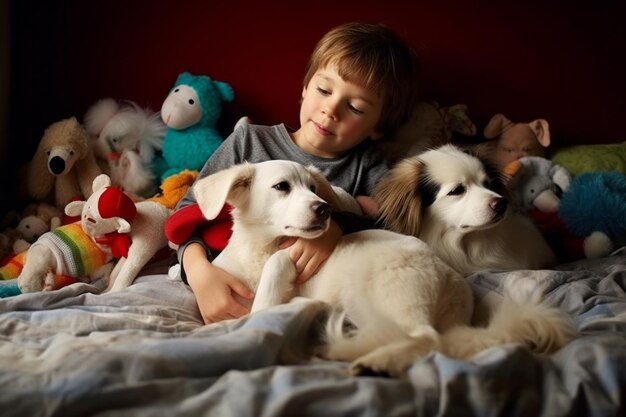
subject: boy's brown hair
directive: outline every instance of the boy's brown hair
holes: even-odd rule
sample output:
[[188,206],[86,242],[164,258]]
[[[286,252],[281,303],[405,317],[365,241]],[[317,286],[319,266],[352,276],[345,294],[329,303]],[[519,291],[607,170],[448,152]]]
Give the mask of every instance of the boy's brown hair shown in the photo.
[[316,71],[329,65],[336,66],[338,73],[345,81],[354,83],[374,92],[381,97],[383,105],[380,119],[376,127],[379,132],[386,134],[391,133],[406,121],[412,113],[416,102],[420,69],[417,55],[392,29],[382,24],[375,24],[355,22],[338,26],[329,31],[318,43],[308,63],[303,84],[306,88]]

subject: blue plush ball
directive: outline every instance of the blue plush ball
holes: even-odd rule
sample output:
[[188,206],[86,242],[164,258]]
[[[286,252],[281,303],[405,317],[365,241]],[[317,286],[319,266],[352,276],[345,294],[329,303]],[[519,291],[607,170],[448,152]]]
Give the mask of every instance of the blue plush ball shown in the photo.
[[559,214],[571,232],[578,236],[586,237],[595,231],[603,232],[613,240],[619,242],[626,241],[626,175],[618,172],[590,172],[577,175],[572,182],[570,187],[564,194],[561,200]]

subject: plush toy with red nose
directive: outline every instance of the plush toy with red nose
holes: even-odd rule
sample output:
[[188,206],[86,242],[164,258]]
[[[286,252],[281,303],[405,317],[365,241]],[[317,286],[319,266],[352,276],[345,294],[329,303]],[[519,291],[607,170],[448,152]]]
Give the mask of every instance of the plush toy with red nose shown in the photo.
[[47,283],[54,282],[54,275],[65,275],[90,282],[100,278],[108,278],[108,289],[114,291],[130,286],[140,270],[159,250],[167,245],[163,230],[163,224],[171,213],[169,209],[158,203],[150,201],[135,202],[119,188],[111,186],[111,179],[103,173],[93,181],[93,192],[90,198],[85,201],[70,202],[65,208],[65,213],[69,216],[80,216],[80,221],[63,226],[41,236],[28,250],[23,268],[18,278],[18,284],[22,292],[31,292],[49,289]]

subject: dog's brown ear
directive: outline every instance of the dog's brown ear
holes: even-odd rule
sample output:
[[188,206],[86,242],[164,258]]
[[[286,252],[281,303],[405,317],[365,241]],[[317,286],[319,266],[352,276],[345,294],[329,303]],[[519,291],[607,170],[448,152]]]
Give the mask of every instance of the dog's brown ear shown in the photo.
[[359,204],[353,196],[341,188],[332,186],[320,171],[315,166],[311,166],[307,168],[313,176],[316,182],[316,194],[327,202],[333,211],[338,211],[351,212],[361,216],[363,212]]
[[319,197],[323,199],[330,205],[333,210],[341,210],[340,201],[338,197],[332,187],[332,186],[321,172],[317,168],[313,166],[309,166],[307,169],[313,177],[316,183],[316,193]]
[[243,163],[210,175],[197,181],[193,186],[193,191],[197,202],[204,216],[210,220],[215,219],[218,215],[226,202],[235,207],[239,207],[244,204],[247,198],[249,189],[255,170],[253,164]]
[[411,157],[400,161],[392,168],[374,188],[373,197],[379,205],[379,220],[386,229],[409,235],[418,236],[421,228],[422,212],[422,202],[419,190],[420,178],[424,167],[417,157]]

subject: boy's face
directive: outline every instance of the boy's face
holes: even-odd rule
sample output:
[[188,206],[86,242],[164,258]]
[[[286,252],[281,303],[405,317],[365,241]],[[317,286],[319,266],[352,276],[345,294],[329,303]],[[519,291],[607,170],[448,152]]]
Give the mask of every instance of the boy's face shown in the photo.
[[303,90],[300,114],[300,129],[293,134],[294,142],[307,152],[313,155],[329,158],[340,156],[369,137],[375,141],[383,135],[374,130],[382,112],[382,100],[375,93],[355,84],[342,80],[334,66],[328,66],[317,71]]

